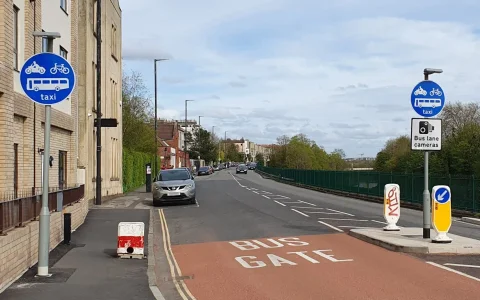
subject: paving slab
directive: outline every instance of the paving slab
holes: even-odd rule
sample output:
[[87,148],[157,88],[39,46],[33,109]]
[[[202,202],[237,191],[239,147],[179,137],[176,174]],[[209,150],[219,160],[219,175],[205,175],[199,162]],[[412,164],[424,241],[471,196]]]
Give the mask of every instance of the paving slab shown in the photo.
[[[480,240],[468,238],[452,234],[447,234],[453,241],[450,243],[433,243],[431,239],[423,239],[423,228],[406,227],[408,228],[403,228],[399,231],[385,231],[380,228],[371,228],[353,229],[349,231],[349,235],[372,244],[397,252],[413,253],[430,254],[480,254]],[[435,237],[437,233],[431,229],[431,238]]]

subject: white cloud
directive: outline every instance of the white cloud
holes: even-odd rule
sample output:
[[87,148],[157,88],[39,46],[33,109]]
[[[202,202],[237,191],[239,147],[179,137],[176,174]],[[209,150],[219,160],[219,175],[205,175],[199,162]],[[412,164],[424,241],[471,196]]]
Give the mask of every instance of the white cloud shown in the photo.
[[480,8],[480,2],[471,0],[451,2],[446,0],[404,1],[371,0],[367,1],[340,0],[332,2],[307,0],[272,0],[222,1],[218,0],[190,1],[123,0],[121,4],[123,11],[123,53],[128,67],[144,73],[148,86],[153,87],[152,58],[167,57],[172,59],[159,65],[159,98],[167,109],[159,112],[161,116],[183,118],[184,99],[196,99],[189,106],[189,116],[203,115],[202,123],[207,129],[217,125],[216,130],[263,143],[274,142],[277,135],[303,132],[330,151],[336,148],[343,148],[349,156],[375,155],[389,137],[409,133],[409,119],[415,116],[409,102],[411,90],[416,83],[423,79],[422,69],[426,67],[444,68],[445,73],[431,78],[443,86],[448,101],[480,101],[475,92],[480,71],[474,67],[480,65],[480,21],[474,15]]

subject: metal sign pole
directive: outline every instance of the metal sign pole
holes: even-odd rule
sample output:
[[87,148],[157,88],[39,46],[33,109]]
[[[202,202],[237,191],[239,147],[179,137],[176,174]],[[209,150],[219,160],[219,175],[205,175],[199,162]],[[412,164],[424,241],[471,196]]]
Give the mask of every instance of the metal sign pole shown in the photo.
[[[49,195],[49,171],[50,149],[51,110],[51,105],[45,105],[44,141],[43,170],[42,195],[42,204],[39,216],[39,234],[38,255],[37,276],[49,276],[49,259],[50,225]],[[53,53],[53,37],[47,37],[47,52]]]
[[[430,238],[431,218],[431,205],[430,201],[429,182],[429,152],[425,150],[424,157],[424,180],[423,203],[423,238]],[[429,74],[426,72],[424,72],[424,80],[429,80]]]

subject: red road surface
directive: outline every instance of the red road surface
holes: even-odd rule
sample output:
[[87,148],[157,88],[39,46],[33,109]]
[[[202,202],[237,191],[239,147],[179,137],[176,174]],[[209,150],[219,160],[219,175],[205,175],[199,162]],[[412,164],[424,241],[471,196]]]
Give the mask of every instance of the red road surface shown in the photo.
[[[237,243],[246,246],[242,250],[228,242],[218,242],[172,246],[173,251],[183,275],[194,277],[185,281],[189,289],[198,300],[258,300],[262,299],[289,300],[311,299],[334,300],[348,299],[352,300],[373,299],[383,300],[406,299],[424,300],[479,299],[480,291],[480,284],[473,280],[427,264],[423,261],[403,254],[388,251],[353,238],[344,234],[330,234],[326,235],[301,236],[287,239],[276,238],[270,239],[256,239],[260,242]],[[266,246],[275,246],[275,248],[265,248],[262,243]]]

